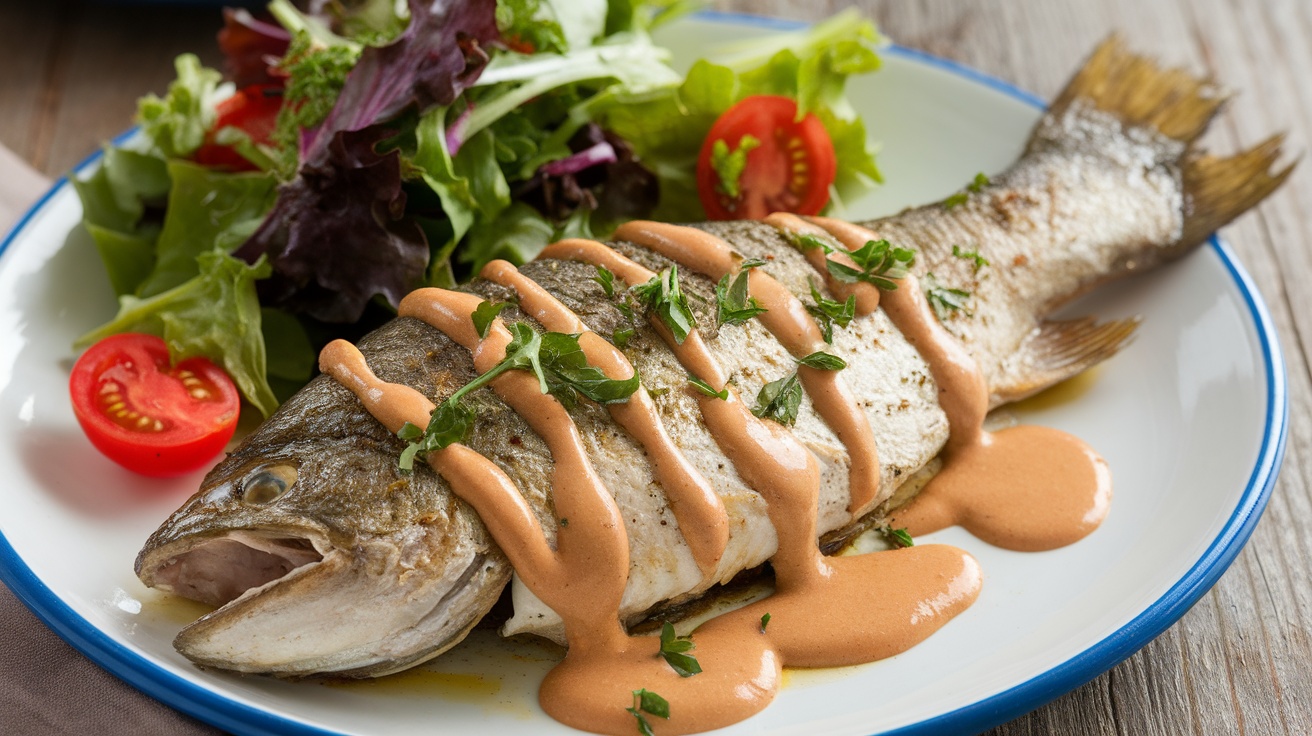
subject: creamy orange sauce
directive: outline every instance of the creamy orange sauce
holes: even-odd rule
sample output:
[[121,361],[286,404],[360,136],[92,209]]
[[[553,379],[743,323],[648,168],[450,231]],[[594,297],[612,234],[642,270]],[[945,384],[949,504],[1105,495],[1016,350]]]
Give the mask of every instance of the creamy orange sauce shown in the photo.
[[[525,371],[508,371],[489,384],[546,441],[555,465],[551,481],[558,529],[548,536],[515,485],[497,465],[460,443],[426,454],[425,461],[478,512],[526,586],[562,618],[568,642],[567,656],[542,682],[539,701],[552,718],[587,731],[633,733],[633,691],[646,688],[670,701],[670,720],[645,717],[657,734],[684,734],[717,728],[744,720],[767,706],[780,688],[783,666],[820,667],[863,663],[891,656],[916,645],[974,602],[982,585],[981,569],[971,555],[952,546],[928,545],[875,554],[825,558],[816,545],[820,472],[815,456],[783,425],[753,415],[696,329],[680,343],[658,318],[649,321],[685,370],[728,398],[694,394],[707,429],[745,483],[764,498],[777,538],[774,595],[706,622],[691,634],[702,672],[685,679],[660,657],[658,636],[629,637],[619,619],[629,566],[629,544],[614,498],[593,469],[569,413]],[[981,429],[989,398],[984,378],[965,349],[939,325],[913,276],[881,295],[885,311],[930,366],[951,431],[942,472],[895,520],[917,534],[960,523],[985,540],[1011,549],[1046,549],[1079,539],[1100,523],[1110,498],[1106,464],[1076,438],[1041,427],[1016,427],[989,435]],[[608,406],[613,416],[645,448],[703,574],[713,571],[727,540],[725,510],[708,482],[676,449],[641,387],[628,401]],[[860,513],[877,495],[879,470],[871,427],[837,373],[801,368],[799,374],[818,411],[852,454],[851,512]],[[426,425],[435,406],[415,389],[379,380],[355,346],[338,340],[323,350],[320,368],[350,389],[389,430]],[[483,374],[503,360],[511,335],[499,318],[480,339],[470,317],[482,300],[473,294],[422,288],[403,299],[399,313],[426,321],[472,352],[475,368]],[[611,378],[629,378],[635,371],[622,352],[591,331],[573,312],[506,262],[492,262],[481,276],[516,290],[522,310],[549,330],[576,334],[588,361]],[[640,222],[621,227],[617,237],[639,243],[713,279],[738,273],[742,259],[723,241],[691,228]],[[766,273],[754,268],[749,276],[749,292],[768,310],[757,317],[796,358],[826,349],[818,327],[796,298]],[[549,246],[540,256],[604,266],[629,287],[647,282],[657,274],[596,241],[567,240]],[[780,228],[836,239],[850,250],[862,246],[874,233],[838,221],[775,215],[770,222]],[[880,306],[881,292],[870,284],[828,284],[841,299],[855,293],[860,314]],[[824,258],[846,259],[814,248],[806,257],[827,278]]]
[[[797,375],[818,413],[847,449],[850,458],[848,511],[855,517],[862,515],[875,500],[879,486],[879,463],[873,432],[867,418],[838,371],[799,366]],[[679,264],[716,280],[726,275],[736,275],[743,258],[720,238],[693,228],[646,221],[634,221],[621,226],[615,233],[616,238],[636,243],[667,257]],[[829,348],[818,325],[798,298],[761,268],[753,268],[748,275],[748,292],[766,311],[757,317],[788,352],[798,359]]]
[[[1083,441],[1057,429],[1024,425],[993,433],[984,432],[983,425],[990,398],[985,377],[967,351],[939,323],[914,276],[905,277],[897,289],[883,293],[883,307],[890,320],[926,361],[938,388],[940,404],[947,417],[951,434],[944,451],[944,468],[908,505],[896,511],[890,523],[906,527],[914,537],[959,524],[979,538],[1003,548],[1025,551],[1046,550],[1076,542],[1094,530],[1104,520],[1110,505],[1111,485],[1105,462]],[[865,228],[830,218],[808,218],[853,251],[878,236]]]
[[[722,501],[702,474],[694,468],[678,450],[665,430],[651,399],[645,391],[636,391],[627,402],[611,404],[607,407],[612,417],[642,445],[652,463],[653,473],[666,494],[682,535],[689,545],[703,577],[714,575],[728,542],[728,520]],[[621,351],[587,328],[581,319],[533,281],[525,277],[508,261],[494,259],[480,272],[482,278],[514,289],[518,296],[520,309],[552,332],[579,334],[579,343],[589,363],[613,379],[627,379],[635,375],[633,367]]]
[[[698,395],[699,405],[710,433],[748,486],[762,495],[778,537],[778,549],[771,559],[776,578],[776,593],[768,599],[709,621],[692,634],[699,647],[703,638],[760,624],[762,614],[772,614],[765,634],[785,663],[792,666],[833,666],[871,661],[902,651],[923,639],[976,600],[982,579],[976,561],[962,550],[938,545],[919,547],[901,553],[838,558],[823,557],[815,543],[819,472],[814,456],[783,425],[755,417],[733,388],[725,384],[725,372],[695,330],[679,345],[660,321],[651,322],[686,370],[729,394],[726,400]],[[644,283],[657,275],[599,243],[574,239],[549,246],[540,257],[583,261],[607,267],[629,286]],[[627,225],[617,236],[644,245],[663,234],[694,239],[695,229],[660,226],[657,235],[642,231],[649,223]],[[889,594],[895,585],[904,593]]]

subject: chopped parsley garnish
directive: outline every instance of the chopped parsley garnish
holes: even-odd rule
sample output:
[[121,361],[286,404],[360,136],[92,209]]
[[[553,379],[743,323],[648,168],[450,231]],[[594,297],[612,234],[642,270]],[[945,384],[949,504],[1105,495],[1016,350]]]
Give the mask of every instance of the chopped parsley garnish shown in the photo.
[[947,197],[942,203],[943,208],[950,210],[967,202],[969,198],[969,194],[964,191],[961,191]]
[[796,248],[803,251],[819,248],[826,254],[832,253],[836,250],[835,246],[825,238],[816,235],[788,230],[784,232],[785,238]]
[[687,377],[690,384],[701,393],[706,396],[727,400],[729,396],[727,388],[716,391],[711,385],[694,375],[690,374]]
[[982,192],[983,188],[991,183],[989,177],[980,171],[975,176],[970,184],[968,184],[965,190],[956,193],[943,200],[942,204],[945,209],[951,209],[965,203],[969,200],[969,194]]
[[633,692],[634,700],[632,706],[625,709],[636,718],[638,730],[644,736],[654,736],[650,725],[643,713],[669,720],[669,703],[661,696],[644,688]]
[[614,284],[615,276],[610,270],[598,264],[596,267],[597,275],[592,279],[599,284],[608,298],[613,298],[614,294]]
[[845,328],[855,316],[855,310],[856,302],[855,295],[849,295],[846,301],[841,303],[824,297],[812,282],[811,287],[811,295],[814,303],[806,306],[807,311],[815,318],[822,331],[826,343],[833,344],[833,327]]
[[473,323],[480,338],[486,338],[493,322],[502,310],[512,305],[510,302],[498,302],[482,301],[471,315]]
[[579,394],[602,404],[626,401],[638,387],[640,382],[637,373],[627,379],[612,379],[589,364],[578,342],[578,335],[552,332],[538,333],[524,322],[508,326],[514,339],[506,346],[506,356],[492,368],[459,389],[433,411],[428,426],[423,430],[411,423],[406,423],[398,433],[398,437],[411,443],[402,453],[399,464],[402,469],[411,470],[415,454],[444,448],[467,437],[476,419],[475,410],[462,402],[464,398],[509,370],[524,370],[533,373],[538,380],[542,393],[549,393],[568,406],[576,404]]
[[857,266],[856,268],[833,260],[827,260],[826,265],[830,274],[839,281],[846,283],[866,282],[885,290],[894,290],[898,287],[895,281],[906,276],[915,259],[915,252],[909,249],[894,247],[886,240],[870,240],[859,249],[848,253]]
[[315,43],[308,33],[299,30],[293,36],[287,51],[277,66],[286,79],[282,92],[283,100],[269,139],[276,149],[273,156],[276,173],[281,179],[288,180],[294,176],[298,166],[301,131],[313,129],[324,121],[340,96],[347,75],[356,64],[360,50],[338,45],[322,46]]
[[767,612],[768,613],[763,614],[760,620],[760,629],[763,634],[765,632],[771,618],[771,614]]
[[689,677],[701,672],[702,668],[695,657],[688,653],[694,648],[694,643],[689,636],[676,636],[675,630],[672,624],[664,622],[660,637],[660,654],[673,669],[682,677]]
[[731,151],[725,139],[717,139],[712,145],[710,163],[718,179],[716,190],[727,197],[737,199],[741,193],[741,178],[745,169],[748,152],[760,146],[760,140],[746,133],[739,139],[737,147]]
[[905,528],[894,529],[888,526],[883,526],[878,528],[878,530],[889,544],[899,548],[905,548],[914,546],[914,541],[912,537]]
[[718,308],[718,320],[721,325],[730,325],[744,323],[767,310],[759,305],[758,300],[748,295],[749,269],[743,269],[734,277],[725,273],[716,286],[716,296]]
[[971,293],[958,288],[951,288],[941,284],[932,272],[925,275],[923,285],[926,297],[939,319],[944,321],[952,312],[960,311],[968,315],[972,312],[967,306]]
[[781,379],[765,384],[758,393],[755,406],[751,410],[754,415],[760,418],[771,419],[781,424],[790,426],[795,423],[803,392],[803,388],[798,380],[797,374],[794,372]]
[[847,364],[844,360],[837,356],[822,351],[812,353],[798,360],[801,365],[824,370],[840,370],[846,368]]
[[635,333],[634,329],[630,326],[623,326],[615,329],[612,335],[612,342],[618,348],[623,349]]
[[752,269],[768,265],[769,261],[759,258],[744,259],[739,265],[739,269],[742,271],[746,271]]
[[632,287],[630,291],[645,309],[657,315],[673,333],[676,343],[681,344],[696,327],[695,319],[688,306],[686,298],[680,287],[678,280],[678,268],[676,263],[646,283]]
[[991,265],[989,260],[983,256],[976,250],[966,250],[957,245],[953,245],[952,254],[956,257],[972,262],[974,271],[978,272],[980,268]]

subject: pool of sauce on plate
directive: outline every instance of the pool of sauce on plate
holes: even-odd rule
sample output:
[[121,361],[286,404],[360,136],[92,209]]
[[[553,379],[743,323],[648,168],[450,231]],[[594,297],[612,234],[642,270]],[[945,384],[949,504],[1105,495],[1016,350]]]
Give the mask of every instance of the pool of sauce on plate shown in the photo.
[[[543,438],[554,457],[553,494],[558,525],[554,548],[513,482],[493,462],[460,443],[427,454],[425,460],[478,513],[526,586],[562,618],[569,646],[564,660],[545,676],[538,695],[543,708],[560,722],[593,732],[632,733],[633,690],[647,689],[670,701],[670,720],[647,717],[656,733],[691,733],[731,725],[765,709],[781,687],[784,667],[827,667],[875,661],[909,649],[975,602],[982,584],[981,570],[971,555],[948,545],[925,545],[873,554],[826,558],[817,547],[816,520],[820,473],[815,457],[781,424],[754,416],[696,330],[679,342],[658,318],[650,322],[686,371],[728,397],[696,395],[708,431],[747,485],[762,496],[779,541],[771,561],[777,584],[772,596],[706,621],[691,634],[702,673],[682,678],[659,656],[659,637],[629,635],[619,621],[629,565],[628,537],[613,497],[594,471],[569,413],[525,371],[509,371],[489,384]],[[1020,426],[989,434],[982,427],[989,400],[984,377],[963,347],[939,324],[912,275],[885,293],[868,284],[828,284],[841,299],[854,292],[859,315],[881,307],[928,363],[951,431],[940,475],[894,519],[917,535],[958,523],[985,540],[1012,549],[1046,549],[1075,541],[1093,529],[1105,514],[1110,488],[1104,462],[1078,440],[1054,429]],[[670,497],[677,521],[704,575],[712,573],[727,541],[725,512],[711,488],[670,442],[641,388],[628,402],[607,407],[653,458],[653,473]],[[871,427],[839,372],[800,367],[798,376],[820,415],[848,449],[852,459],[849,511],[855,518],[868,511],[878,496],[879,465]],[[379,380],[354,345],[338,340],[323,349],[319,366],[355,393],[373,415],[394,433],[408,422],[424,427],[435,405],[415,389]],[[482,299],[470,294],[430,288],[406,296],[398,313],[423,320],[472,352],[475,369],[485,373],[503,359],[512,335],[498,318],[481,337],[470,318]],[[550,330],[577,333],[588,361],[613,378],[628,378],[634,370],[622,353],[588,329],[581,319],[506,262],[493,262],[480,275],[516,290],[523,310]],[[635,221],[619,228],[616,238],[640,244],[712,279],[739,273],[742,260],[726,242],[694,228]],[[758,268],[748,274],[750,292],[768,311],[757,317],[795,358],[825,349],[819,328],[795,296]],[[628,287],[644,283],[657,275],[598,242],[574,239],[552,244],[539,256],[604,266]],[[831,219],[771,216],[775,228],[828,238],[851,250],[876,237],[872,232]],[[814,248],[806,258],[826,277],[825,258],[848,259],[839,247],[831,255]]]

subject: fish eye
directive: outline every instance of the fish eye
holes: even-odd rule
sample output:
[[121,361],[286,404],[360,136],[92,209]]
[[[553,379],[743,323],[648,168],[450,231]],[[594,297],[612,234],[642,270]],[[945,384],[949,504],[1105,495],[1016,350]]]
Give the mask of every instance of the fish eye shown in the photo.
[[266,505],[275,501],[285,494],[297,480],[297,469],[290,465],[275,465],[264,467],[255,472],[243,485],[242,500],[248,504]]

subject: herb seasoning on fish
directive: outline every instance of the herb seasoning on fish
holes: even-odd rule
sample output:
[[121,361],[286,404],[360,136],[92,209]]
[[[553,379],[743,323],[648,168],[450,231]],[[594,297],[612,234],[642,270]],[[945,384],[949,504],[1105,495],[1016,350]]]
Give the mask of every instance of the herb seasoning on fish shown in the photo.
[[[1098,50],[1037,127],[1022,159],[949,209],[937,203],[864,225],[778,214],[764,222],[678,226],[638,221],[621,227],[612,246],[585,240],[562,240],[523,268],[492,262],[465,292],[423,289],[403,300],[400,318],[354,345],[334,343],[320,356],[323,372],[213,471],[197,495],[152,536],[137,561],[145,583],[225,606],[182,631],[175,645],[198,663],[250,672],[371,676],[401,669],[450,648],[492,604],[514,565],[514,611],[507,633],[531,631],[569,642],[568,654],[543,682],[540,699],[552,717],[584,729],[631,734],[636,716],[655,733],[684,733],[727,725],[764,709],[779,688],[781,666],[829,666],[870,661],[910,648],[971,605],[981,587],[980,569],[968,552],[929,543],[848,558],[823,556],[872,524],[915,536],[957,522],[985,540],[1014,549],[1047,549],[1081,539],[1104,518],[1111,493],[1106,465],[1077,438],[1040,426],[983,432],[985,412],[1085,370],[1125,345],[1137,322],[1049,321],[1045,316],[1068,300],[1118,276],[1182,255],[1281,184],[1288,170],[1272,174],[1278,140],[1226,160],[1201,156],[1191,147],[1220,103],[1212,87],[1154,67],[1111,42]],[[397,467],[402,426],[428,424],[434,408],[501,364],[508,348],[537,334],[528,321],[575,340],[569,365],[641,385],[603,405],[543,386],[531,371],[502,369],[477,396],[478,422],[456,441],[429,446],[408,475]],[[764,600],[712,619],[689,634],[701,673],[679,672],[661,656],[663,636],[630,636],[624,626],[698,595],[769,559],[777,590]],[[755,416],[740,396],[791,370],[802,389],[786,425]],[[971,284],[972,310],[940,323],[917,282],[931,270],[949,284]],[[904,491],[906,479],[939,455],[944,469],[919,495]],[[291,480],[275,496],[242,493],[275,470]],[[646,320],[622,300],[620,285],[638,289]],[[701,321],[689,301],[727,310]],[[634,693],[660,693],[647,710]]]

